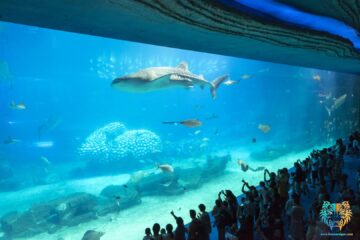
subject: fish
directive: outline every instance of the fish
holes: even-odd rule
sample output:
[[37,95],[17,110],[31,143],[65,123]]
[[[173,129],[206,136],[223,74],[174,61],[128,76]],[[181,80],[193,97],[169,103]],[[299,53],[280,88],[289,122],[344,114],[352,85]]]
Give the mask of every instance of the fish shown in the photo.
[[247,164],[242,160],[238,159],[237,162],[237,163],[241,168],[242,171],[246,172],[249,168],[248,164]]
[[258,127],[258,129],[262,131],[264,133],[268,133],[271,129],[272,128],[268,125],[264,124],[259,124]]
[[202,126],[202,122],[196,119],[187,119],[189,120],[177,121],[163,122],[163,124],[180,124],[190,128],[198,127]]
[[165,187],[169,187],[172,183],[172,181],[168,181],[170,182],[160,183],[161,186]]
[[330,117],[333,111],[334,111],[343,105],[347,97],[347,94],[345,94],[340,97],[334,100],[333,104],[332,104],[329,109],[326,105],[325,108],[329,116]]
[[255,172],[260,171],[262,171],[266,168],[262,166],[256,168],[256,169],[250,167],[245,161],[241,160],[237,160],[237,164],[240,166],[242,171],[246,172],[248,170]]
[[11,109],[20,110],[24,110],[26,109],[26,105],[24,103],[20,103],[16,104],[15,101],[12,101],[9,106]]
[[256,138],[252,138],[252,143],[256,143],[257,141],[257,139]]
[[158,170],[159,168],[162,172],[166,172],[170,173],[175,171],[174,170],[172,166],[168,164],[158,164],[157,167]]
[[87,231],[86,231],[81,240],[100,240],[103,235],[105,234],[104,232],[100,232],[93,230],[89,230]]
[[240,82],[238,81],[230,80],[230,79],[226,81],[223,83],[223,84],[227,86],[231,86],[232,85],[237,84]]
[[248,79],[252,76],[251,75],[245,74],[240,77],[240,78],[244,80]]
[[207,142],[211,139],[205,137],[201,139],[201,141],[206,142]]
[[40,158],[44,164],[49,165],[51,165],[51,163],[48,159],[47,157],[43,156],[40,157]]
[[117,78],[112,81],[111,86],[115,89],[120,91],[131,92],[135,92],[139,93],[148,92],[175,87],[181,87],[185,88],[190,89],[197,85],[203,88],[206,86],[210,87],[210,92],[213,99],[217,98],[216,97],[216,92],[219,86],[227,79],[228,79],[228,75],[224,75],[217,78],[211,82],[207,80],[201,75],[197,75],[189,71],[187,62],[182,62],[176,67],[154,67],[146,68],[134,73]]
[[317,74],[318,75],[313,75],[313,79],[317,81],[320,81],[321,80],[321,76]]
[[20,141],[20,140],[13,138],[9,136],[8,138],[3,141],[3,143],[7,145],[19,143]]
[[197,135],[202,131],[198,130],[194,132],[194,135]]

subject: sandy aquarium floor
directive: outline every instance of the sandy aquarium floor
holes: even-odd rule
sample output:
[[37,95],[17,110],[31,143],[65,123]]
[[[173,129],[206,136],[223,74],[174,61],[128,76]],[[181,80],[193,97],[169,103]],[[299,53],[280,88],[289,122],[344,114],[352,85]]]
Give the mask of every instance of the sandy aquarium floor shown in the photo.
[[[257,184],[263,177],[263,172],[242,172],[236,163],[236,159],[242,159],[246,161],[253,167],[264,166],[271,171],[275,171],[281,167],[292,167],[293,163],[296,159],[304,159],[312,149],[287,155],[269,162],[255,162],[250,160],[248,152],[241,149],[234,149],[225,153],[231,153],[233,160],[228,165],[226,170],[223,175],[208,182],[198,189],[189,191],[182,195],[178,196],[146,197],[142,197],[142,203],[138,205],[115,214],[108,215],[97,220],[69,228],[65,228],[51,235],[47,234],[42,234],[26,239],[31,240],[80,240],[85,231],[90,229],[107,232],[101,239],[105,240],[127,239],[132,240],[142,239],[145,227],[151,227],[153,223],[158,222],[162,226],[169,223],[176,225],[174,220],[169,213],[172,209],[178,215],[183,217],[186,223],[189,221],[188,210],[193,209],[197,210],[198,203],[203,203],[207,206],[208,210],[212,209],[214,202],[219,191],[223,189],[230,189],[237,195],[241,194],[242,178],[252,184]],[[23,190],[15,193],[0,194],[0,207],[8,211],[15,206],[17,210],[23,210],[29,207],[33,202],[39,202],[74,192],[79,191],[85,191],[94,194],[98,194],[104,186],[111,184],[115,182],[121,184],[126,182],[129,177],[128,175],[118,175],[120,176],[102,177],[68,182],[66,183]]]

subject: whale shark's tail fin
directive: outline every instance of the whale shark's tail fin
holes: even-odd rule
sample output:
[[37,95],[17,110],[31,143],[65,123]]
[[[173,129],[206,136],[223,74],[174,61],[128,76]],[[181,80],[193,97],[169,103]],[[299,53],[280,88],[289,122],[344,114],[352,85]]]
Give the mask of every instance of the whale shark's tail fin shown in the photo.
[[213,100],[214,99],[216,98],[216,91],[217,89],[221,84],[222,83],[228,78],[228,75],[224,75],[222,76],[221,76],[217,78],[211,82],[211,89],[210,89]]

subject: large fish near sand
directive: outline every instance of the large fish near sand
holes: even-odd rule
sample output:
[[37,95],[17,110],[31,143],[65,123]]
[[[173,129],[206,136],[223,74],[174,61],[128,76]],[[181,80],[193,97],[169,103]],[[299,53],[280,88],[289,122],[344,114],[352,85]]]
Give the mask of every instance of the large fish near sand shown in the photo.
[[347,94],[345,94],[340,97],[336,99],[335,100],[331,106],[329,107],[331,108],[329,108],[325,106],[325,107],[327,111],[329,116],[331,116],[331,113],[343,105],[347,97]]
[[104,232],[100,232],[92,230],[87,230],[89,231],[86,231],[81,240],[100,240],[103,235],[105,234]]
[[204,79],[203,75],[197,75],[189,71],[187,62],[182,62],[176,67],[155,67],[147,68],[131,74],[117,78],[111,83],[112,87],[116,89],[121,91],[132,92],[148,92],[163,89],[174,87],[179,87],[192,88],[197,85],[204,89],[207,85],[210,89],[213,100],[216,98],[216,91],[220,85],[229,77],[226,75],[217,78],[211,82]]

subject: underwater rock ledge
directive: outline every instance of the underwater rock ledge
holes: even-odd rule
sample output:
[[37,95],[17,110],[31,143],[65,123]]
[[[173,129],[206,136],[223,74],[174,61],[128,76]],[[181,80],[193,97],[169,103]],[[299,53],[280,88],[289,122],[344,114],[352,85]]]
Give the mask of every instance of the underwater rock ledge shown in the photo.
[[81,192],[75,193],[49,201],[35,204],[29,210],[22,212],[10,212],[4,215],[0,219],[0,233],[4,233],[0,240],[6,240],[16,238],[25,238],[32,237],[38,234],[45,233],[52,234],[65,227],[70,227],[94,220],[111,213],[117,213],[124,209],[134,206],[141,203],[141,197],[145,196],[176,195],[183,194],[188,190],[199,188],[202,184],[223,174],[227,164],[231,159],[230,155],[222,156],[208,156],[205,163],[199,166],[188,168],[175,167],[174,172],[163,172],[159,170],[153,170],[149,172],[134,173],[125,185],[116,185],[112,184],[107,186],[97,195]]

